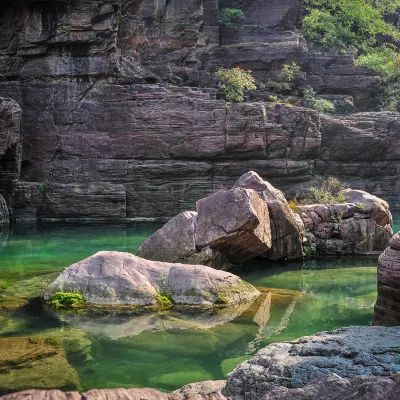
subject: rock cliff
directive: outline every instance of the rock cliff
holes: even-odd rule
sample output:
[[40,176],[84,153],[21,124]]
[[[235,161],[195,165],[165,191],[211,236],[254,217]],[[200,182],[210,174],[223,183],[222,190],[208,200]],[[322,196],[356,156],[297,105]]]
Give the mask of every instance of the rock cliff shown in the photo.
[[323,175],[337,175],[352,187],[366,190],[396,204],[400,199],[398,179],[400,160],[398,147],[400,118],[397,113],[364,113],[347,116],[326,117],[307,109],[260,103],[227,104],[216,98],[215,69],[220,66],[240,66],[252,69],[259,80],[277,71],[284,63],[295,61],[303,67],[305,84],[312,84],[320,93],[329,95],[344,94],[353,96],[358,109],[363,110],[379,89],[379,79],[372,71],[354,66],[350,55],[334,55],[308,48],[301,32],[296,29],[300,16],[300,1],[247,1],[245,9],[246,23],[237,32],[218,26],[218,9],[234,5],[230,0],[188,0],[164,1],[90,0],[68,1],[4,0],[0,6],[0,96],[13,99],[22,108],[22,118],[17,104],[7,105],[10,100],[2,100],[1,106],[9,111],[0,113],[0,136],[3,125],[12,124],[13,141],[5,154],[0,146],[0,192],[7,201],[13,220],[70,219],[122,220],[138,218],[168,218],[193,207],[196,200],[220,189],[231,187],[235,177],[254,169],[289,196],[309,185]]

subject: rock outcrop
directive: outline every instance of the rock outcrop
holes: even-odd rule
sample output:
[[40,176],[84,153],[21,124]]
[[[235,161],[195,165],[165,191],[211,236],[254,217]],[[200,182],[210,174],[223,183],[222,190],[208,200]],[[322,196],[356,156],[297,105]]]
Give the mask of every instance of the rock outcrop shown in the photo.
[[383,252],[379,258],[378,267],[378,295],[374,310],[373,325],[396,326],[400,325],[400,233],[398,233],[389,241],[389,247]]
[[[400,367],[400,334],[397,327],[390,328],[378,327],[350,327],[329,332],[324,332],[308,337],[304,337],[292,342],[274,343],[261,350],[249,360],[238,366],[228,377],[227,385],[223,393],[234,400],[245,399],[251,400],[268,399],[279,399],[278,395],[286,395],[289,400],[291,392],[296,399],[305,399],[307,394],[305,386],[310,384],[313,380],[322,376],[334,373],[345,379],[357,379],[361,382],[360,376],[387,377],[394,376]],[[321,399],[325,389],[321,381],[316,390],[320,390]],[[388,386],[388,392],[394,389],[394,382]],[[380,385],[376,388],[382,390]],[[303,390],[291,388],[304,388]]]
[[256,289],[236,276],[226,272],[213,269],[205,266],[176,264],[165,263],[146,260],[128,253],[102,251],[68,267],[46,289],[44,296],[46,300],[61,289],[66,292],[79,292],[84,296],[88,304],[121,306],[125,305],[138,306],[148,305],[153,306],[163,305],[162,297],[166,297],[170,304],[204,306],[209,307],[221,305],[237,306],[254,301],[260,294]]
[[[377,254],[386,248],[392,235],[392,217],[386,202],[367,193],[348,189],[345,193],[349,200],[354,201],[354,203],[326,205],[321,204],[305,206],[298,206],[297,210],[304,225],[306,239],[304,248],[307,255],[316,255]],[[384,206],[384,209],[378,208],[371,204]],[[366,204],[368,198],[372,202]]]
[[138,249],[138,256],[155,261],[197,263],[219,269],[229,269],[232,263],[245,261],[263,254],[271,248],[271,233],[268,209],[266,204],[256,191],[240,188],[236,188],[231,190],[221,191],[197,201],[197,212],[184,212],[173,218],[159,230],[147,239]]
[[3,230],[2,226],[9,225],[9,213],[7,205],[5,200],[1,194],[0,197],[0,230]]
[[48,389],[75,390],[79,389],[79,383],[77,374],[72,368],[65,357],[63,350],[54,346],[51,341],[38,337],[18,337],[14,338],[0,338],[0,394],[4,394],[21,390],[30,389]]
[[[304,84],[312,84],[324,95],[343,94],[354,97],[357,108],[362,110],[379,89],[379,79],[372,71],[354,65],[351,55],[336,55],[309,50],[302,34],[296,27],[301,15],[301,5],[299,0],[245,2],[244,7],[246,19],[242,30],[228,30],[219,26],[217,8],[233,6],[230,2],[182,0],[171,2],[105,0],[101,3],[87,0],[65,1],[3,0],[0,7],[0,96],[13,98],[23,109],[21,139],[0,158],[0,192],[6,200],[13,220],[120,220],[144,218],[169,218],[194,207],[196,200],[233,185],[237,177],[249,170],[256,170],[271,183],[290,196],[310,185],[320,176],[338,176],[352,187],[373,193],[397,205],[400,199],[400,191],[397,180],[400,155],[395,144],[398,139],[399,115],[395,113],[369,113],[346,116],[327,117],[303,108],[268,105],[263,102],[227,105],[216,97],[215,69],[221,66],[240,66],[252,68],[260,81],[279,70],[283,64],[294,61],[304,68]],[[16,106],[14,116],[21,116]],[[13,127],[20,125],[14,117]]]

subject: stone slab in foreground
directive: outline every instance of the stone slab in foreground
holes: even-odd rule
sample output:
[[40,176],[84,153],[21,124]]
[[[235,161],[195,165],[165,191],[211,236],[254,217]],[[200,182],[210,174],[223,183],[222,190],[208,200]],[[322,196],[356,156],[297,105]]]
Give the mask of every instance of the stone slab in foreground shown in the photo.
[[102,251],[72,265],[65,270],[49,285],[44,295],[44,299],[49,299],[57,291],[72,292],[78,292],[84,295],[89,304],[116,306],[125,305],[142,306],[146,305],[157,306],[159,296],[169,295],[175,304],[186,305],[212,306],[218,304],[223,297],[227,305],[240,305],[255,300],[260,294],[253,286],[245,282],[235,275],[204,266],[166,263],[146,260],[128,253],[112,251]]
[[[235,400],[244,399],[248,400],[277,399],[281,397],[271,397],[265,396],[277,387],[296,388],[302,388],[315,379],[325,375],[334,373],[343,378],[351,379],[361,376],[389,377],[395,375],[400,369],[400,327],[387,328],[383,327],[349,327],[333,331],[320,333],[290,342],[274,343],[261,350],[249,360],[241,364],[229,375],[226,387],[223,393]],[[305,399],[308,397],[294,396],[293,399]],[[288,399],[293,397],[283,397]]]

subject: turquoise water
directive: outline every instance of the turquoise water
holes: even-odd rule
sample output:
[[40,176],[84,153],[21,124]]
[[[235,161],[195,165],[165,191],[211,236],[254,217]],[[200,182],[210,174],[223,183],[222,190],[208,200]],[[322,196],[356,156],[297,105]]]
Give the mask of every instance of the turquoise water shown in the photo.
[[[60,313],[45,307],[37,300],[42,286],[56,277],[59,272],[72,263],[101,250],[115,250],[135,252],[142,241],[158,228],[160,224],[136,224],[127,226],[66,226],[16,227],[7,235],[2,235],[0,243],[0,337],[39,335],[60,340],[64,346],[68,360],[79,376],[82,389],[125,387],[152,387],[168,392],[191,382],[212,379],[222,379],[240,362],[251,356],[254,352],[272,342],[293,339],[320,331],[332,329],[352,324],[367,325],[370,321],[376,294],[376,258],[336,258],[277,266],[262,260],[246,264],[239,275],[262,290],[263,295],[248,309],[219,312],[182,312],[178,310],[144,314],[87,312],[78,314]],[[400,219],[396,214],[396,224]]]

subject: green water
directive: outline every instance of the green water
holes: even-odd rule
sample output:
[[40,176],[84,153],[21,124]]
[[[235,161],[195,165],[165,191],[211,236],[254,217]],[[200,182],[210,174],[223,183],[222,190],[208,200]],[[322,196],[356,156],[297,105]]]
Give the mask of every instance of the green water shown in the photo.
[[[197,311],[184,314],[178,310],[144,314],[98,313],[65,314],[55,312],[45,307],[37,300],[43,284],[55,278],[59,272],[72,263],[101,250],[115,250],[135,252],[142,241],[158,228],[159,224],[137,224],[128,226],[71,226],[17,227],[8,235],[0,236],[0,337],[36,335],[58,339],[63,343],[69,362],[78,373],[82,389],[125,387],[150,387],[169,391],[191,382],[212,379],[222,379],[240,362],[271,342],[293,339],[320,331],[332,329],[352,324],[367,325],[370,321],[376,294],[376,258],[344,258],[275,266],[266,261],[258,261],[247,264],[239,274],[246,280],[263,290],[263,295],[248,309],[220,313],[211,311],[202,314]],[[396,215],[396,223],[400,223],[400,215]]]

